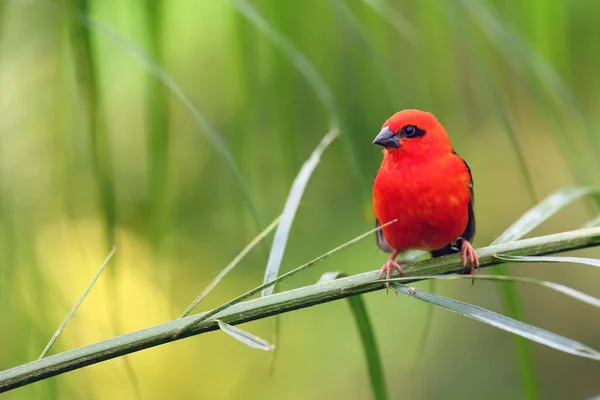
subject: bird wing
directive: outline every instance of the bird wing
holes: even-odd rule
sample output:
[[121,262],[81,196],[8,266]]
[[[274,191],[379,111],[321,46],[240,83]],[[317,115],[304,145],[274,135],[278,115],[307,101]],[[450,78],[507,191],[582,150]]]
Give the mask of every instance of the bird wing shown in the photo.
[[472,174],[469,166],[465,160],[461,158],[461,159],[465,165],[470,177],[469,183],[470,195],[471,195],[470,200],[468,204],[468,222],[464,232],[461,236],[464,239],[471,242],[475,234],[475,219],[473,206],[474,202],[474,194],[473,185],[474,187],[473,181]]
[[[394,250],[389,244],[386,240],[383,234],[383,231],[380,229],[380,230],[376,231],[376,241],[379,248],[385,252],[389,253],[393,253],[395,251]],[[380,227],[380,223],[376,218],[376,228]]]
[[[475,234],[475,220],[473,204],[474,204],[474,199],[473,180],[471,171],[469,166],[465,160],[461,158],[469,174],[469,178],[470,200],[468,204],[468,221],[464,231],[461,235],[459,239],[461,238],[469,242],[471,242]],[[459,243],[451,243],[440,249],[435,250],[431,252],[432,257],[438,257],[455,253],[459,251]],[[460,158],[456,152],[453,153]]]

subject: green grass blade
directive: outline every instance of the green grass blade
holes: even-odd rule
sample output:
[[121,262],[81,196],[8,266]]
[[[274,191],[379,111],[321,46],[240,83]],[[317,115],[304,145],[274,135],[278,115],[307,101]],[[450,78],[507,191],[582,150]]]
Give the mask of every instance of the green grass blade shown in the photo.
[[[147,78],[145,100],[145,110],[147,125],[147,149],[149,194],[151,201],[150,223],[151,229],[151,238],[154,249],[160,251],[165,232],[169,232],[169,173],[171,166],[169,155],[171,144],[169,127],[170,123],[169,105],[170,101],[169,94],[165,86],[150,73]],[[148,33],[148,49],[150,57],[158,63],[162,63],[164,50],[161,40],[164,34],[163,5],[163,0],[145,0],[141,8],[146,17],[146,29]]]
[[[550,98],[560,106],[560,111],[564,110],[584,127],[593,150],[600,150],[600,141],[594,130],[588,122],[576,98],[557,72],[552,64],[539,53],[537,49],[521,38],[519,34],[513,30],[497,16],[493,8],[479,1],[469,0],[462,0],[463,8],[473,15],[475,21],[504,56],[509,64],[516,69],[520,58],[531,72],[524,80],[529,86],[533,86],[529,81],[538,80],[542,90],[530,89],[541,104],[547,117],[557,122],[556,112],[548,100]],[[572,166],[576,167],[579,177],[588,184],[590,176],[573,143],[573,138],[568,136],[568,129],[561,129],[560,124],[555,124],[552,131],[558,143],[564,147],[563,153],[567,155]]]
[[578,257],[552,256],[513,256],[497,254],[495,257],[501,260],[511,262],[517,262],[521,263],[525,262],[532,263],[542,263],[546,262],[551,263],[573,263],[589,265],[593,266],[600,267],[600,260],[598,259]]
[[330,118],[330,130],[336,129],[339,125],[338,113],[333,94],[307,57],[295,48],[293,44],[283,35],[269,24],[269,23],[258,11],[253,5],[244,0],[229,0],[230,4],[261,31],[266,36],[288,57],[293,64],[304,77],[314,91],[328,113]]
[[143,400],[143,398],[140,384],[132,362],[129,357],[123,357],[123,361],[126,373],[127,376],[132,386],[132,390],[134,394],[134,398],[137,400]]
[[400,94],[395,86],[388,84],[395,80],[390,73],[381,54],[375,47],[370,39],[367,35],[354,14],[352,12],[346,0],[328,0],[330,4],[335,10],[335,14],[340,16],[350,29],[352,33],[365,48],[370,56],[374,70],[376,71],[377,79],[381,80],[387,94],[395,109],[398,109],[402,103]]
[[[329,115],[330,125],[330,133],[338,132],[340,121],[333,94],[307,57],[299,51],[295,47],[286,37],[273,27],[258,11],[252,4],[243,0],[230,0],[230,4],[259,30],[264,34],[289,58],[292,63],[303,76],[316,94]],[[295,214],[294,204],[287,201],[283,214],[282,222],[278,227],[269,257],[264,279],[264,283],[277,276],[284,252],[288,234]],[[358,177],[361,177],[355,154],[349,142],[345,137],[346,148]],[[275,342],[279,336],[280,321],[276,321],[275,334]],[[263,296],[273,293],[274,286],[263,292]],[[274,352],[270,370],[274,370],[276,352]],[[293,185],[290,194],[295,189]],[[299,174],[294,183],[298,181]],[[300,193],[300,198],[303,191],[303,188]],[[291,216],[291,220],[287,219]]]
[[483,308],[444,297],[438,295],[434,295],[419,289],[418,290],[398,283],[391,283],[392,287],[399,292],[407,296],[444,309],[520,336],[530,340],[569,354],[600,361],[600,352],[597,351],[581,343],[545,330],[505,316]]
[[82,13],[77,13],[73,16],[76,21],[89,29],[94,31],[118,45],[130,54],[179,100],[190,113],[202,129],[201,131],[222,157],[241,190],[250,212],[257,226],[262,229],[261,219],[253,197],[228,147],[220,134],[209,122],[205,115],[188,94],[166,70],[161,66],[149,55],[123,37],[109,26],[89,15]]
[[272,351],[275,347],[263,339],[259,337],[253,335],[243,330],[228,324],[220,320],[216,320],[221,330],[237,340],[250,347],[253,348],[265,351]]
[[478,48],[476,42],[477,37],[464,22],[464,16],[460,14],[458,9],[452,4],[447,2],[442,2],[444,9],[446,15],[453,28],[457,31],[460,36],[460,40],[464,42],[465,51],[473,59],[467,62],[474,67],[473,79],[475,79],[482,95],[487,98],[492,109],[497,112],[493,115],[500,124],[499,127],[507,138],[512,150],[513,154],[524,177],[525,185],[533,201],[537,202],[535,191],[534,181],[526,162],[526,155],[520,145],[518,140],[519,134],[513,126],[501,94],[505,87],[500,88],[501,83],[496,80],[491,72],[490,60],[484,56],[485,53]]
[[521,283],[534,285],[544,287],[562,294],[587,304],[600,308],[600,299],[567,286],[558,283],[522,277],[495,275],[485,275],[477,274],[473,276],[469,275],[424,275],[411,277],[395,278],[388,280],[380,280],[383,282],[401,282],[409,280],[419,279],[435,281],[436,280],[474,279],[479,280],[502,281],[510,283]]
[[64,329],[67,324],[73,316],[83,302],[102,273],[117,250],[117,246],[115,245],[103,263],[97,271],[88,285],[82,294],[71,309],[50,340],[40,355],[38,359],[44,358],[50,349]]
[[341,251],[353,245],[371,235],[384,227],[396,222],[398,220],[393,220],[376,228],[366,232],[318,257],[288,272],[241,295],[227,302],[211,311],[204,314],[192,320],[175,332],[173,337],[179,337],[186,331],[192,329],[199,324],[213,316],[242,301],[247,299],[263,290],[308,268]]
[[[411,360],[413,367],[413,371],[417,370],[420,362],[423,358],[422,356],[426,349],[430,335],[430,332],[432,324],[435,308],[431,307],[425,311],[424,319],[420,332],[417,336],[417,340],[414,347],[416,350],[413,355]],[[429,280],[423,284],[427,285],[426,286],[428,291],[433,294],[437,294],[437,288],[435,280]]]
[[[240,304],[219,306],[219,315],[215,315],[215,310],[205,313],[174,320],[75,349],[70,350],[0,372],[0,394],[44,379],[145,349],[161,345],[190,336],[198,335],[218,329],[218,324],[213,320],[205,320],[212,316],[233,325],[266,318],[272,316],[337,300],[343,298],[383,289],[384,285],[379,279],[379,270],[372,270],[363,273],[325,283],[311,285],[276,294],[247,301]],[[600,228],[591,228],[526,239],[509,243],[476,249],[483,268],[496,264],[500,261],[494,258],[494,254],[527,255],[545,255],[600,245]],[[464,271],[459,254],[414,262],[404,270],[407,275],[435,275],[453,273]],[[371,231],[357,238],[353,242],[370,235],[375,231]],[[334,251],[341,251],[342,247],[352,245],[348,243]],[[258,287],[253,293],[259,293],[262,287]],[[320,258],[333,254],[333,250]],[[191,323],[194,329],[188,329]],[[278,280],[286,278],[282,275]],[[197,323],[201,319],[205,322]]]
[[[526,235],[563,208],[572,202],[584,196],[599,193],[599,189],[591,187],[572,187],[560,190],[552,194],[525,213],[521,218],[503,232],[492,244],[499,244],[517,240]],[[516,343],[518,362],[524,388],[528,398],[535,398],[539,397],[533,366],[533,357],[529,343],[518,337]],[[506,282],[500,282],[499,287],[504,306],[508,315],[517,320],[524,320],[524,314],[515,288]],[[492,268],[496,275],[508,275],[506,267],[499,265]]]
[[597,216],[597,217],[591,220],[582,227],[584,228],[588,228],[600,226],[600,216]]
[[563,208],[574,201],[586,195],[600,195],[600,188],[592,187],[571,187],[557,191],[532,208],[527,212],[496,239],[491,244],[499,244],[520,239]]
[[[263,282],[264,283],[271,281],[279,275],[279,271],[291,227],[303,194],[313,172],[320,161],[321,155],[328,146],[339,134],[339,129],[334,129],[327,133],[323,138],[317,147],[302,167],[292,185],[282,213],[281,221],[277,228],[269,256]],[[262,291],[262,296],[267,296],[273,293],[274,286],[269,286]]]
[[[525,398],[530,399],[535,399],[539,398],[539,391],[533,361],[533,356],[530,342],[519,336],[515,336],[515,341],[517,362],[523,387]],[[499,282],[500,294],[504,308],[509,316],[517,320],[524,320],[525,316],[520,301],[518,294],[515,288],[506,282]],[[507,274],[506,267],[499,265],[492,268],[493,272],[498,275]]]
[[278,216],[270,225],[261,232],[237,255],[211,282],[201,293],[185,310],[178,318],[182,318],[188,315],[207,294],[232,270],[242,261],[245,256],[277,226],[282,216]]
[[379,0],[361,0],[381,16],[393,28],[403,37],[412,44],[416,44],[416,29],[403,15],[385,1]]
[[[413,354],[411,362],[413,370],[416,370],[420,362],[423,358],[422,355],[426,348],[430,334],[430,329],[433,319],[435,308],[429,307],[425,312],[423,325],[419,329],[420,333],[416,334],[417,339],[416,343],[413,347],[416,349]],[[431,254],[432,253],[418,250],[410,250],[400,255],[397,261],[401,264],[431,258]],[[436,284],[435,280],[430,280],[424,283],[429,287],[427,289],[432,293],[436,294]],[[418,328],[413,327],[413,331]]]
[[[301,52],[281,33],[268,22],[253,5],[244,0],[229,0],[233,7],[249,21],[271,41],[291,62],[304,77],[321,102],[329,116],[331,130],[340,128],[340,113],[333,94],[331,90],[322,78],[308,58]],[[350,135],[344,134],[342,140],[353,170],[361,189],[361,197],[366,198],[367,189],[364,184],[365,181],[363,171],[359,162],[357,152]]]
[[[367,363],[371,386],[373,393],[374,400],[385,400],[389,398],[386,387],[385,378],[377,344],[371,323],[366,308],[363,298],[359,296],[348,297],[349,304],[357,326],[360,336]],[[318,283],[328,282],[342,277],[346,277],[349,275],[339,272],[327,272],[322,275]]]
[[275,368],[278,356],[278,350],[281,345],[281,317],[275,315],[274,320],[273,341],[275,348],[272,353],[271,359],[269,363],[269,373],[272,377],[275,372]]
[[362,340],[369,371],[369,375],[373,393],[373,398],[377,400],[385,400],[389,398],[386,388],[385,379],[374,333],[367,312],[363,299],[359,296],[348,297],[348,301],[356,322],[357,327]]
[[[106,239],[109,244],[115,243],[115,235],[117,215],[117,209],[114,182],[112,168],[112,154],[110,147],[109,137],[106,131],[99,128],[102,117],[100,110],[101,106],[101,98],[99,78],[98,63],[90,31],[81,26],[72,23],[71,36],[73,46],[77,53],[77,62],[75,67],[78,77],[77,83],[80,87],[80,95],[85,106],[86,118],[90,136],[92,165],[98,187],[99,202],[104,216],[106,227]],[[67,12],[71,15],[87,15],[90,5],[89,0],[69,0]]]
[[[112,160],[112,152],[110,148],[110,138],[107,131],[98,127],[102,117],[101,108],[101,94],[98,69],[98,62],[92,41],[91,30],[84,24],[73,24],[74,40],[81,38],[81,46],[76,46],[80,49],[78,70],[84,79],[79,80],[80,85],[85,85],[83,91],[87,101],[89,124],[91,139],[91,157],[98,188],[99,201],[105,221],[107,243],[111,244],[115,242],[117,222],[117,200]],[[112,311],[110,315],[111,324],[115,332],[119,332],[118,307],[119,301],[114,277],[109,274],[109,288],[109,307]],[[86,18],[91,15],[89,11],[92,5],[88,0],[70,0],[69,14],[73,22],[79,22],[82,16]],[[126,356],[123,360],[127,375],[135,392],[136,398],[140,398],[140,392],[139,382],[129,359]]]

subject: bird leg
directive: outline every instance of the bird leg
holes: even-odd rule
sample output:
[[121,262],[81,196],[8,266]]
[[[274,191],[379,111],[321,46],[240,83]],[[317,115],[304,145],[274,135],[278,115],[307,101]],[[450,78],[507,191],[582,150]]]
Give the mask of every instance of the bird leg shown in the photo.
[[[460,249],[461,254],[463,267],[467,267],[467,261],[469,262],[470,268],[470,274],[473,275],[475,271],[475,268],[479,268],[480,264],[479,259],[472,245],[466,240],[462,238],[461,243],[461,251]],[[474,279],[472,279],[472,286],[474,282]]]
[[[399,253],[400,252],[396,251],[392,255],[388,260],[383,266],[380,271],[379,279],[380,279],[385,275],[388,280],[391,278],[391,273],[395,267],[397,269],[403,278],[405,275],[402,268],[400,264],[398,264],[395,260]],[[386,293],[388,293],[390,284],[389,282],[386,282]]]

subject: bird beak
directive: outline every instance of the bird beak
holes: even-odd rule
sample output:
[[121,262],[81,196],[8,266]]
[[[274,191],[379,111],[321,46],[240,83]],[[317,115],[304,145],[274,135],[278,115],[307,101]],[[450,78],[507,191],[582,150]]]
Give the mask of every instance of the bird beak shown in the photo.
[[388,127],[384,127],[380,132],[374,139],[373,143],[384,147],[385,148],[400,148],[400,141],[398,137],[391,131],[390,131]]

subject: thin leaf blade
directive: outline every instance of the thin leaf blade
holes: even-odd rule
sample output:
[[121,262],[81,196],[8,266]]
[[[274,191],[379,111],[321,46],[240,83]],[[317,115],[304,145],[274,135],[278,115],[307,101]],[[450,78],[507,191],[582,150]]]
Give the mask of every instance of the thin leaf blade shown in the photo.
[[569,354],[600,361],[600,352],[579,342],[505,316],[480,307],[426,292],[420,289],[416,289],[397,283],[391,283],[390,285],[399,292],[405,295],[418,300],[458,314],[523,337],[530,340]]
[[[339,134],[339,129],[334,129],[327,133],[300,170],[292,185],[282,213],[281,220],[277,228],[269,256],[263,282],[263,284],[277,278],[291,227],[304,191],[313,172],[320,161],[321,155],[328,146]],[[266,287],[262,292],[262,297],[273,294],[274,286]]]
[[[560,210],[572,202],[584,196],[599,193],[599,189],[591,187],[570,187],[557,191],[549,196],[532,208],[501,234],[492,244],[500,244],[520,239],[529,233]],[[517,336],[516,343],[517,358],[524,386],[531,397],[537,397],[537,386],[533,369],[533,357],[529,343]],[[499,290],[504,306],[510,316],[521,321],[524,313],[519,302],[519,297],[514,287],[505,282],[499,282]],[[492,268],[493,272],[498,275],[508,275],[505,266],[499,265]]]
[[522,277],[495,275],[458,275],[455,274],[451,275],[425,275],[395,278],[388,280],[382,280],[382,282],[402,282],[416,279],[423,280],[429,280],[433,281],[438,280],[472,279],[479,280],[504,281],[510,283],[521,283],[541,286],[567,296],[587,304],[600,308],[600,299],[577,290],[565,285],[553,282]]
[[222,279],[238,265],[248,253],[272,231],[276,227],[280,220],[281,216],[279,216],[273,220],[269,226],[262,231],[253,239],[249,243],[209,284],[201,293],[184,311],[179,318],[182,318],[188,315],[199,303]]
[[579,257],[553,256],[517,256],[503,255],[499,254],[494,256],[494,257],[504,261],[512,262],[527,263],[542,263],[546,262],[551,263],[572,263],[588,265],[600,267],[600,260],[598,259]]
[[275,349],[275,346],[270,344],[265,340],[257,336],[251,334],[241,329],[226,323],[220,320],[216,320],[221,330],[242,343],[252,348],[253,348],[265,351],[271,351]]
[[375,233],[384,227],[396,222],[398,220],[393,220],[389,222],[364,233],[345,243],[298,267],[280,276],[269,282],[263,284],[233,299],[187,323],[187,324],[177,330],[174,334],[175,337],[179,337],[183,332],[208,319],[234,305],[250,297],[268,287],[273,285],[298,273],[351,246]]
[[[379,400],[385,400],[389,398],[386,387],[385,378],[377,344],[371,323],[362,296],[348,297],[348,302],[354,318],[361,340],[367,363],[370,381],[374,399]],[[347,277],[348,275],[341,272],[326,272],[321,277],[317,283],[323,283],[332,281],[338,278]]]
[[583,227],[584,228],[589,228],[596,227],[600,226],[600,215],[599,215],[586,223]]
[[72,318],[91,290],[102,273],[108,265],[117,250],[117,246],[115,245],[110,252],[102,264],[92,278],[90,282],[76,302],[70,310],[65,318],[59,326],[54,334],[38,358],[39,361],[44,358],[47,354],[62,332],[68,323]]
[[209,121],[205,114],[196,104],[191,97],[167,70],[162,67],[156,60],[133,43],[128,40],[108,25],[95,18],[90,14],[82,12],[76,12],[72,15],[77,23],[85,27],[89,30],[99,34],[119,46],[133,57],[184,106],[194,118],[201,129],[200,131],[214,147],[225,162],[239,187],[253,219],[258,228],[262,228],[261,219],[254,199],[240,169],[223,137]]
[[569,204],[582,197],[588,195],[600,195],[600,188],[584,186],[585,187],[571,187],[562,189],[552,194],[525,213],[523,216],[503,232],[497,239],[492,242],[492,245],[504,243],[520,239]]

